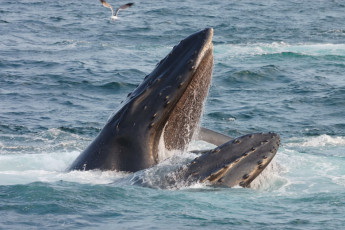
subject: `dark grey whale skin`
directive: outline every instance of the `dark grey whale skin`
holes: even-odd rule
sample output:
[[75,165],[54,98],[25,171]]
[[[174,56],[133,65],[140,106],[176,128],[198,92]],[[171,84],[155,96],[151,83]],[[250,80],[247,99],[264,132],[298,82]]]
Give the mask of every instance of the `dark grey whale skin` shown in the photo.
[[163,139],[166,149],[185,149],[196,132],[200,135],[196,138],[218,145],[215,149],[204,151],[202,155],[175,172],[170,173],[173,177],[166,177],[166,183],[172,186],[182,181],[188,184],[196,181],[231,187],[237,185],[248,187],[251,181],[255,179],[270,162],[277,152],[280,141],[279,135],[274,133],[256,133],[233,139],[227,136],[205,128],[198,129],[199,120],[202,114],[202,109],[211,83],[213,63],[213,46],[212,41],[213,29],[207,28],[188,37],[180,42],[165,58],[160,61],[156,67],[133,92],[129,94],[121,109],[112,116],[95,139],[77,158],[68,170],[112,170],[134,172],[152,167],[158,163],[158,147]]

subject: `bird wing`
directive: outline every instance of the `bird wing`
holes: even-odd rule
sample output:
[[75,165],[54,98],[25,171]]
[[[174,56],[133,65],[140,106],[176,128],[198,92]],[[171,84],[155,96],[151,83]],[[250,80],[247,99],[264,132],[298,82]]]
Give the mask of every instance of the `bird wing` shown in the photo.
[[115,14],[116,17],[117,15],[119,11],[119,10],[123,10],[128,8],[132,6],[134,3],[129,3],[125,4],[116,9]]
[[112,15],[114,15],[114,11],[112,6],[107,2],[104,0],[100,0],[100,1],[104,7],[110,8],[112,12]]

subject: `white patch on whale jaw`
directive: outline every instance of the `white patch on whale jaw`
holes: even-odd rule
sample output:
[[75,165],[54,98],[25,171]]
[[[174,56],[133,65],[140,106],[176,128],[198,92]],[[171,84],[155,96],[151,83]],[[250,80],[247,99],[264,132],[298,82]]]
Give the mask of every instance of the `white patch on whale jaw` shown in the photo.
[[165,129],[168,123],[164,126],[160,139],[159,138],[158,151],[158,162],[161,162],[169,158],[170,158],[175,155],[177,151],[180,152],[181,150],[168,150],[165,145],[164,134],[166,130]]

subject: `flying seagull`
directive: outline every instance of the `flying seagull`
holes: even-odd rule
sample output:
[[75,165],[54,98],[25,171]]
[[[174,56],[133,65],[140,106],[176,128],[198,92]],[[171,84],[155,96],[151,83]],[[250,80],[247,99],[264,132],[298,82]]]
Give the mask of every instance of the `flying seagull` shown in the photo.
[[107,2],[104,0],[100,0],[100,1],[104,7],[110,8],[112,12],[112,14],[111,18],[114,20],[118,19],[117,18],[118,13],[121,9],[122,10],[126,9],[130,7],[135,3],[129,3],[122,5],[118,8],[116,10],[114,15],[114,12],[113,7]]

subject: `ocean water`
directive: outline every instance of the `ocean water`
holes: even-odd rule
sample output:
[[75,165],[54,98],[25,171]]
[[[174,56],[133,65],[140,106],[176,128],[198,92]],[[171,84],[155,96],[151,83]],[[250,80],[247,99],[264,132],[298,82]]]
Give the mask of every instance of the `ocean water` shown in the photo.
[[[83,1],[1,0],[0,5],[0,229],[233,229],[342,229],[345,225],[345,4],[341,0],[326,1],[251,1],[199,1],[193,0],[179,1],[135,0],[132,8],[120,12],[118,21],[110,21],[110,10],[101,6],[99,1]],[[186,152],[172,155],[153,168],[135,173],[105,171],[67,172],[66,169],[86,146],[91,142],[120,103],[180,40],[206,27],[214,27],[214,63],[213,80],[204,110],[202,125],[233,137],[255,132],[275,131],[281,135],[281,145],[275,159],[252,184],[252,188],[217,188],[199,184],[171,190],[155,188],[154,184],[168,171],[196,155]],[[152,184],[151,188],[134,185],[137,177]],[[192,142],[191,148],[208,148],[206,143]],[[113,5],[127,3],[112,1]]]

